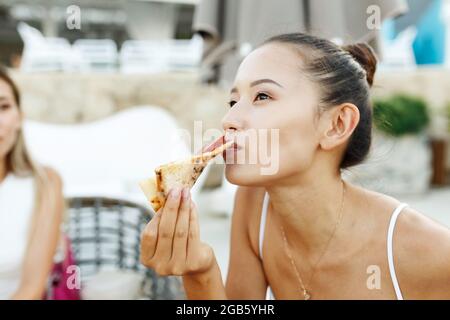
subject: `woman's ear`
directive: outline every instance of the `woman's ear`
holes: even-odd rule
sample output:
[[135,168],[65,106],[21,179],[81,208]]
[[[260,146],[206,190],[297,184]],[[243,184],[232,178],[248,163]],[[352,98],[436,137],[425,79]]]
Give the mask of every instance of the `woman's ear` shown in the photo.
[[322,149],[329,150],[334,148],[347,142],[359,122],[360,116],[359,110],[354,104],[348,103],[344,103],[333,108],[328,112],[328,116],[323,119],[325,121],[324,126],[323,134],[319,142]]

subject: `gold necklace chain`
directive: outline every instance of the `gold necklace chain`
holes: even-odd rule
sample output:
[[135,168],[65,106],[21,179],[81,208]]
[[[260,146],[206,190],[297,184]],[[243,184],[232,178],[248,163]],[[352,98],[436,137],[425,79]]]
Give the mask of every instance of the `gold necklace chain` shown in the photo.
[[[283,238],[285,249],[290,260],[292,266],[294,270],[298,281],[300,285],[302,294],[303,294],[304,300],[309,300],[311,297],[311,293],[307,290],[307,286],[304,283],[301,277],[293,258],[292,253],[289,248],[283,226],[281,224],[281,230]],[[343,188],[342,195],[341,206],[339,216],[336,222],[332,233],[322,253],[313,267],[311,276],[308,283],[311,283],[312,280],[317,267],[319,263],[325,254],[331,242],[342,219],[344,205],[345,193],[345,185],[342,179],[342,190]]]

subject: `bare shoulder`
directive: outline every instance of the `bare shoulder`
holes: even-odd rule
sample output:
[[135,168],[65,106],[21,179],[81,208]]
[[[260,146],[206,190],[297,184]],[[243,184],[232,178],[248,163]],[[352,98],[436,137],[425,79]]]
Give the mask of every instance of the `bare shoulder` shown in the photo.
[[254,225],[256,218],[258,199],[263,197],[265,191],[259,188],[239,187],[235,196],[235,202],[231,228],[231,235],[230,256],[226,287],[227,296],[233,299],[264,299],[266,291],[267,285],[264,272],[254,241]]
[[428,298],[439,299],[450,299],[450,229],[444,226],[410,207],[404,209],[398,219],[394,240],[394,257],[400,284],[404,292],[405,298],[414,299],[424,299]]
[[[401,290],[405,299],[450,299],[450,229],[435,221],[411,207],[405,207],[398,217],[393,236],[393,250],[395,270]],[[376,237],[385,241],[386,237],[379,237],[380,232],[385,234],[393,211],[400,205],[400,201],[387,195],[364,189],[358,187],[354,187],[360,201],[358,205],[367,207],[372,219],[367,221],[375,222]]]
[[48,180],[50,187],[57,188],[62,188],[62,184],[63,184],[62,180],[58,172],[54,169],[50,167],[44,167],[43,169],[46,177]]
[[265,192],[265,189],[261,187],[247,187],[239,186],[236,192],[233,218],[235,220],[245,228],[245,231],[248,235],[253,250],[257,253],[257,243],[259,228],[254,227],[259,225],[261,214],[262,204]]
[[49,167],[43,167],[43,175],[44,175],[42,183],[43,197],[50,199],[56,199],[56,204],[59,208],[64,201],[63,198],[63,181],[57,171]]
[[251,213],[255,213],[258,206],[261,207],[265,191],[265,189],[260,187],[245,187],[241,186],[237,188],[235,199],[235,212],[239,214],[239,212],[246,212],[244,219],[250,219],[254,218],[254,214]]

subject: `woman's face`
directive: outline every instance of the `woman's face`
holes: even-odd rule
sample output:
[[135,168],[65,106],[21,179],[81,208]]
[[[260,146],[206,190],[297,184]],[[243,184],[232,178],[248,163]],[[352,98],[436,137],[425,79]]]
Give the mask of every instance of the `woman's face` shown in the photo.
[[230,110],[222,121],[226,134],[226,140],[235,140],[239,146],[234,149],[229,149],[225,156],[226,164],[226,177],[233,184],[252,186],[262,186],[276,180],[287,178],[300,174],[305,171],[311,166],[318,148],[320,135],[317,124],[317,118],[319,95],[317,87],[301,73],[301,59],[298,53],[288,46],[280,44],[267,44],[257,49],[247,56],[240,66],[230,96]]
[[6,82],[0,78],[0,160],[3,160],[12,148],[17,138],[17,135],[21,127],[21,114],[15,100],[11,86]]

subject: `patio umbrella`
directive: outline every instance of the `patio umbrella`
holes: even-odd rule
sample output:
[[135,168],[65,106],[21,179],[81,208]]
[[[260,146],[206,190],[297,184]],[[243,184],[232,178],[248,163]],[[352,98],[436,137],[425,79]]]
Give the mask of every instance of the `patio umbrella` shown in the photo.
[[418,31],[413,42],[413,47],[415,59],[417,64],[442,64],[445,59],[445,22],[442,16],[442,12],[444,4],[442,0],[408,0],[408,5],[409,9],[408,13],[393,21],[393,25],[395,36],[406,29],[412,26]]
[[401,32],[412,25],[416,25],[422,18],[424,14],[435,1],[433,0],[407,0],[408,8],[408,12],[400,17],[399,17],[393,21],[395,34],[397,34]]
[[204,63],[208,66],[216,66],[219,76],[215,74],[216,80],[231,81],[242,58],[253,48],[263,40],[273,35],[290,32],[307,32],[330,39],[335,39],[343,44],[355,41],[370,41],[376,38],[380,26],[371,29],[367,22],[373,12],[379,12],[380,21],[388,17],[397,16],[407,11],[407,5],[405,0],[303,0],[202,0],[197,6],[194,18],[193,31],[201,34],[205,41]]

